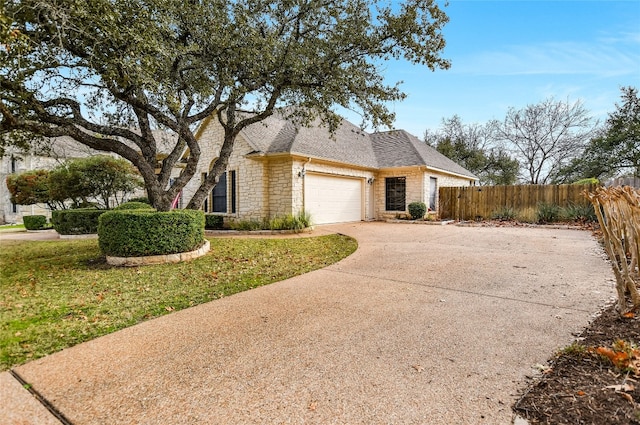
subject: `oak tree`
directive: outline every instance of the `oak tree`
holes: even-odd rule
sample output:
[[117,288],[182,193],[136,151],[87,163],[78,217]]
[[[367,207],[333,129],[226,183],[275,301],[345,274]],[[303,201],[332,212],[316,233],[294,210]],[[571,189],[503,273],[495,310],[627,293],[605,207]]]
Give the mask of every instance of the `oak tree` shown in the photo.
[[495,123],[496,136],[520,163],[523,182],[531,184],[547,184],[553,181],[558,172],[574,158],[579,157],[596,129],[597,124],[589,114],[580,101],[574,103],[557,101],[551,98],[536,104],[529,105],[521,109],[509,108],[504,121]]
[[[68,136],[93,149],[115,153],[131,162],[142,176],[150,202],[159,210],[169,210],[172,201],[198,171],[201,149],[195,134],[199,123],[211,116],[224,128],[224,139],[218,159],[187,206],[197,209],[225,169],[237,135],[244,128],[265,119],[283,106],[291,118],[303,125],[318,117],[332,130],[339,123],[338,107],[356,111],[367,125],[390,127],[395,117],[386,104],[405,98],[398,84],[386,82],[381,72],[385,60],[402,60],[434,70],[449,68],[449,62],[440,56],[445,44],[441,31],[448,19],[435,0],[408,0],[384,3],[372,0],[57,0],[5,0],[0,29],[0,144],[27,142],[32,134],[48,137]],[[157,129],[172,133],[176,141],[167,148],[157,137]],[[171,179],[171,172],[179,161],[183,166],[177,179]]]

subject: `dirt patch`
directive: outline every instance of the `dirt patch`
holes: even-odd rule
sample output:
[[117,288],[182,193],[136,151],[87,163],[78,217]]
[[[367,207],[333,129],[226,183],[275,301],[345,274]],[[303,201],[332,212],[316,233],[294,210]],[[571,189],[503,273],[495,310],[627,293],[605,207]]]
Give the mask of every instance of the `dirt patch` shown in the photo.
[[617,340],[622,340],[632,344],[640,344],[640,318],[621,318],[613,305],[605,310],[578,337],[575,344],[567,348],[550,360],[548,367],[525,391],[514,407],[515,412],[533,424],[640,424],[640,378],[632,371],[618,368],[608,359],[595,352],[596,347],[612,347]]

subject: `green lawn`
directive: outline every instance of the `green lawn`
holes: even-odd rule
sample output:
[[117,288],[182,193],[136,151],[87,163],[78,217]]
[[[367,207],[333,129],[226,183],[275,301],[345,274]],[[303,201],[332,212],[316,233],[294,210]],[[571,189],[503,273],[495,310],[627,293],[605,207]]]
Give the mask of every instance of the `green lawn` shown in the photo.
[[355,251],[357,244],[354,239],[341,235],[283,239],[211,239],[211,251],[205,256],[186,263],[128,268],[116,268],[107,265],[95,240],[41,241],[3,241],[0,253],[0,370],[4,370],[74,345],[158,316],[314,270],[336,262]]
[[26,230],[23,224],[15,224],[13,225],[0,225],[0,232],[11,232],[24,231]]

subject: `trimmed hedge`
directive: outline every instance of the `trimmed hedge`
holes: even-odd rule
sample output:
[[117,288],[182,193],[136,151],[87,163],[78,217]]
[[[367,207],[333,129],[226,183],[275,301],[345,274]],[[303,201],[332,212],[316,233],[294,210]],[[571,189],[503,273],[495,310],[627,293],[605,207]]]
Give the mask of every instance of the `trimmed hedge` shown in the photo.
[[205,219],[203,211],[191,210],[174,210],[167,212],[159,212],[148,210],[113,210],[106,212],[100,217],[98,230],[100,250],[107,256],[126,257],[162,255],[193,251],[201,247],[204,242],[204,231]]
[[223,216],[219,215],[211,214],[205,214],[205,229],[223,229],[224,221]]
[[408,210],[410,215],[413,220],[419,220],[423,218],[424,218],[425,214],[426,214],[427,210],[426,204],[422,202],[413,202],[408,205]]
[[135,201],[131,201],[124,203],[114,208],[114,210],[126,210],[147,209],[153,209],[153,207],[147,203]]
[[51,222],[54,228],[59,234],[64,235],[95,234],[98,230],[98,218],[108,210],[92,209],[72,209],[70,210],[56,210],[52,211],[52,215]]
[[47,223],[47,218],[43,215],[28,215],[23,217],[23,224],[27,230],[41,230],[45,228]]

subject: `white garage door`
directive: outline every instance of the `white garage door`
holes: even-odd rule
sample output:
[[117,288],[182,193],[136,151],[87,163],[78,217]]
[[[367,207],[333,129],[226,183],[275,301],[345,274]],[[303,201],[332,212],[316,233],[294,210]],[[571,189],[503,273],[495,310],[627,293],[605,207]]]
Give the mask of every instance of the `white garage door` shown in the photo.
[[311,219],[314,224],[322,224],[358,221],[362,220],[362,179],[346,178],[315,174],[307,174],[304,181],[305,189],[305,210],[311,214]]

